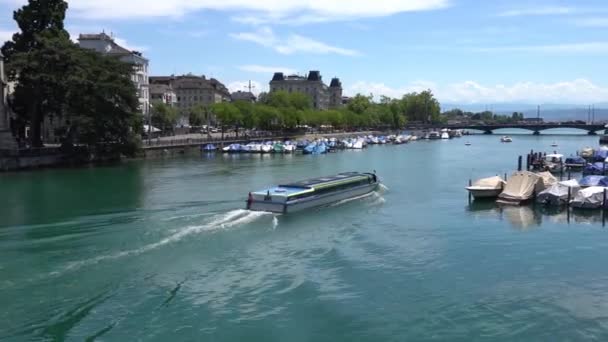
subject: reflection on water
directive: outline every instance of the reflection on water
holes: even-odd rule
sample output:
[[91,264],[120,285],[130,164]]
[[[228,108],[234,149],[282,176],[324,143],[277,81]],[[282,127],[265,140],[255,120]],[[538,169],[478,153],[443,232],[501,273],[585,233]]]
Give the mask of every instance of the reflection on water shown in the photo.
[[467,210],[474,218],[483,218],[505,220],[514,228],[519,229],[528,229],[534,227],[539,227],[543,225],[543,220],[547,223],[564,223],[568,224],[572,223],[581,224],[600,224],[605,225],[605,214],[600,210],[590,210],[574,209],[563,207],[545,206],[532,203],[527,205],[517,206],[500,205],[489,199],[484,201],[474,201],[467,206]]

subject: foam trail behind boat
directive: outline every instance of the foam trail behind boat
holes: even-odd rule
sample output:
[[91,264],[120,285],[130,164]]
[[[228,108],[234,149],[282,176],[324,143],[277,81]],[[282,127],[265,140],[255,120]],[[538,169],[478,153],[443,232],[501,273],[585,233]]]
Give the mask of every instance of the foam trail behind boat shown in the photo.
[[57,275],[65,272],[79,269],[83,267],[99,263],[105,261],[118,259],[129,256],[139,255],[159,248],[168,244],[175,243],[191,235],[203,232],[208,232],[217,230],[230,228],[250,223],[262,217],[274,214],[263,212],[257,212],[241,209],[230,211],[224,214],[220,214],[209,222],[201,225],[193,226],[188,226],[164,238],[157,242],[145,245],[135,249],[123,251],[112,254],[102,255],[94,258],[70,263],[60,271],[51,273]]

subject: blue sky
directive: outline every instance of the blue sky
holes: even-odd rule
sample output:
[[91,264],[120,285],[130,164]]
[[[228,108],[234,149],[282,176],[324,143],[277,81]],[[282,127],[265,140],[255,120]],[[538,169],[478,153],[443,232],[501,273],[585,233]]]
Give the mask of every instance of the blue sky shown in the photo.
[[[273,70],[303,73],[311,69],[320,70],[326,81],[335,76],[340,77],[346,93],[351,95],[359,92],[396,97],[406,92],[431,88],[442,102],[463,103],[495,103],[508,102],[585,104],[608,102],[608,2],[604,0],[559,1],[555,0],[540,1],[404,0],[314,0],[304,1],[282,0],[225,0],[221,1],[201,0],[70,0],[67,27],[71,34],[105,31],[113,33],[118,41],[128,47],[141,50],[150,60],[153,75],[192,73],[216,77],[234,90],[241,89],[251,79],[256,86],[256,92],[267,89]],[[12,10],[23,4],[24,0],[0,0],[0,39],[7,39],[15,28],[11,16]]]

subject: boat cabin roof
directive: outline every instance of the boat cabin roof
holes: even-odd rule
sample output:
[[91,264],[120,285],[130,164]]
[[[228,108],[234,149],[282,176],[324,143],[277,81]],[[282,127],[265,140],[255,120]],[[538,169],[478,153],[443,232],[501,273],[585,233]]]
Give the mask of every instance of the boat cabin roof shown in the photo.
[[544,157],[548,160],[549,160],[553,158],[561,159],[565,156],[561,154],[548,154]]
[[341,173],[337,175],[310,179],[284,185],[279,186],[281,187],[294,188],[319,188],[327,186],[363,180],[368,178],[368,175],[356,172],[350,172],[346,173]]
[[285,184],[255,192],[252,194],[261,195],[282,196],[287,197],[299,195],[306,193],[313,192],[317,189],[325,188],[364,180],[368,179],[370,175],[356,172],[351,172],[347,173],[343,173],[332,176],[315,178],[287,184]]

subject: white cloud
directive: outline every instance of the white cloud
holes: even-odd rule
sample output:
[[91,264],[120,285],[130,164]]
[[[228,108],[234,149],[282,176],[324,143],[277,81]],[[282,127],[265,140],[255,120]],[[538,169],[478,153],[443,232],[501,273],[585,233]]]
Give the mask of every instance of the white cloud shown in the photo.
[[565,43],[559,44],[539,45],[517,46],[505,46],[493,47],[475,48],[474,51],[487,52],[529,52],[552,53],[608,53],[608,42],[583,42],[581,43]]
[[267,27],[263,27],[254,32],[249,32],[233,33],[229,35],[235,39],[253,42],[263,46],[270,47],[278,43],[278,39],[275,35],[271,28]]
[[382,83],[377,83],[360,81],[345,89],[345,93],[352,96],[357,93],[367,94],[372,93],[377,100],[382,95],[397,98],[408,92],[431,89],[440,101],[456,103],[498,103],[519,102],[542,103],[562,103],[585,104],[596,102],[605,102],[608,98],[608,87],[601,87],[586,79],[574,79],[576,80],[551,83],[521,82],[510,85],[499,84],[493,85],[483,85],[474,81],[467,81],[442,85],[431,82],[420,81],[411,83],[402,87],[395,88]]
[[8,30],[0,30],[0,45],[2,45],[5,41],[12,40],[12,37],[15,32],[16,31]]
[[[234,81],[227,84],[227,88],[232,92],[241,91],[248,91],[249,81]],[[259,82],[255,81],[251,81],[251,85],[252,87],[251,91],[254,95],[258,96],[260,92],[268,90],[266,85],[263,85]]]
[[283,67],[268,66],[256,65],[243,65],[238,67],[239,70],[255,73],[261,73],[272,74],[276,72],[282,72],[285,74],[292,74],[296,73],[296,70],[291,68]]
[[572,21],[575,25],[583,27],[608,27],[608,17],[592,17],[588,18],[582,18],[576,19]]
[[498,15],[501,16],[508,17],[521,16],[532,16],[555,15],[561,15],[573,13],[577,11],[577,10],[571,7],[564,7],[555,6],[551,7],[542,7],[532,8],[518,9],[508,10],[503,12]]
[[235,39],[253,42],[262,46],[269,47],[282,54],[288,55],[300,52],[304,53],[319,54],[336,54],[348,56],[352,56],[359,55],[359,51],[329,45],[325,43],[310,38],[295,34],[290,34],[287,38],[282,38],[275,35],[271,28],[267,27],[262,27],[253,32],[249,32],[233,33],[229,35]]
[[[298,0],[263,0],[258,1],[244,0],[166,0],[162,1],[134,0],[125,1],[121,0],[70,0],[70,12],[79,17],[91,19],[121,19],[171,17],[179,17],[195,11],[208,10],[229,11],[246,14],[251,17],[268,18],[274,18],[285,20],[295,17],[307,16],[311,18],[318,17],[335,20],[385,16],[391,15],[403,12],[431,10],[447,7],[449,0],[378,0],[374,1],[364,0],[337,1],[319,0],[302,1]],[[25,0],[20,0],[19,3],[25,3]]]
[[294,34],[289,36],[283,44],[274,48],[279,52],[285,54],[291,54],[299,52],[322,54],[336,54],[348,56],[352,56],[359,55],[359,52],[351,49],[348,49],[332,46],[319,41],[314,40],[310,38]]

